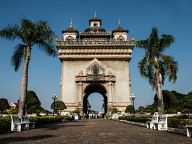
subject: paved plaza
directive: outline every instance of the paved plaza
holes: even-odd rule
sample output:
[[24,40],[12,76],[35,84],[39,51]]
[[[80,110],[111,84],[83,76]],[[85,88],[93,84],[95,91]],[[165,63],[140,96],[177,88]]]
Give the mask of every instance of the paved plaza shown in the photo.
[[0,144],[21,144],[19,143],[26,144],[64,144],[192,144],[192,138],[188,138],[185,136],[171,133],[167,132],[162,132],[154,130],[150,130],[144,127],[137,126],[124,123],[116,121],[101,119],[93,119],[91,120],[81,120],[76,122],[62,123],[57,124],[47,127],[28,130],[20,132],[14,132],[0,135]]

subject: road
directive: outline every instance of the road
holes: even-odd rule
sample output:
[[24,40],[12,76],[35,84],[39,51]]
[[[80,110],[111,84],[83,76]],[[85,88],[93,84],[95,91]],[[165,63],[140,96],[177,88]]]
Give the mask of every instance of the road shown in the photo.
[[76,122],[62,123],[56,124],[42,128],[38,128],[24,131],[20,132],[13,132],[5,134],[0,134],[0,144],[192,144],[192,138],[188,138],[185,136],[172,133],[153,130],[150,130],[144,127],[137,126],[124,123],[116,121],[101,119],[93,119],[91,120],[81,120]]

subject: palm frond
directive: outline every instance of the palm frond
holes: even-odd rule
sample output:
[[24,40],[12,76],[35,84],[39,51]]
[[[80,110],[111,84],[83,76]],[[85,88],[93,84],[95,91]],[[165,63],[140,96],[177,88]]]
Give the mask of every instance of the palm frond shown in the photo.
[[167,74],[169,78],[169,82],[170,81],[174,83],[176,81],[177,77],[178,65],[176,61],[175,62],[174,58],[168,55],[162,54],[162,58],[166,68],[166,74]]
[[139,40],[141,41],[136,41],[136,47],[143,48],[147,48],[148,46],[148,41],[146,40]]
[[140,74],[142,77],[147,78],[148,76],[148,74],[146,68],[146,58],[144,57],[140,62],[139,60],[138,66]]
[[56,50],[54,48],[53,43],[52,45],[54,38],[54,33],[51,29],[46,21],[42,21],[34,22],[27,19],[22,19],[21,24],[22,29],[23,27],[24,42],[25,43],[30,47],[35,44],[36,44],[42,49],[49,55],[55,56],[56,54]]
[[149,37],[149,38],[148,42],[149,40],[149,45],[156,46],[159,42],[158,30],[155,26],[154,28],[153,26],[152,31]]
[[0,37],[11,40],[13,40],[17,37],[20,32],[19,27],[18,25],[9,25],[5,28],[0,30]]
[[22,41],[26,44],[30,46],[32,45],[32,43],[36,38],[36,34],[35,34],[36,32],[35,27],[35,23],[25,18],[21,20],[21,27],[22,29],[23,39]]
[[27,47],[27,46],[23,44],[19,44],[17,45],[16,45],[14,54],[13,55],[11,59],[11,64],[14,66],[15,70],[16,71],[17,71],[24,57],[25,51]]
[[155,71],[154,73],[155,70],[153,66],[152,67],[148,66],[147,68],[148,72],[148,77],[149,83],[152,87],[152,89],[154,89],[156,85],[155,84],[156,80],[155,75]]
[[160,51],[162,52],[168,47],[175,41],[175,38],[171,35],[164,35],[166,34],[162,35],[162,38],[160,40]]
[[40,21],[36,23],[36,27],[37,37],[39,39],[43,39],[48,41],[53,42],[55,35],[55,34],[51,29],[47,22],[45,21]]
[[149,81],[149,83],[152,87],[153,89],[155,86],[155,78],[154,67],[148,64],[147,58],[145,57],[140,61],[139,61],[138,65],[139,71],[141,76],[148,79]]
[[149,37],[148,42],[150,53],[152,59],[154,59],[154,57],[159,57],[159,47],[160,43],[158,34],[158,30],[155,26],[154,28],[153,26],[152,31]]
[[41,50],[42,50],[50,56],[54,56],[53,57],[57,56],[57,52],[54,45],[50,42],[48,42],[41,40],[37,40],[36,43]]

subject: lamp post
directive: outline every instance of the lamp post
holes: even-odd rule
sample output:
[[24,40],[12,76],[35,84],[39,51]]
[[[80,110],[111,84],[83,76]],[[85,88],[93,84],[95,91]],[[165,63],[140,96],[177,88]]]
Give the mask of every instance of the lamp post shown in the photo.
[[55,106],[55,102],[58,97],[57,97],[55,93],[53,97],[52,96],[53,102],[53,118],[54,116]]
[[132,93],[130,97],[132,101],[132,103],[134,110],[134,115],[135,113],[135,108],[134,101],[136,97],[135,94]]

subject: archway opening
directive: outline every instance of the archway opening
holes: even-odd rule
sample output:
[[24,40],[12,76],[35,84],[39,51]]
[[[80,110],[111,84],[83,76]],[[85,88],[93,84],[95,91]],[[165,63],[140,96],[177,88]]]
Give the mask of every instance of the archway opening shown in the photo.
[[99,94],[101,93],[93,92],[95,93],[91,93],[88,97],[87,103],[88,105],[88,110],[90,105],[90,111],[97,113],[104,113],[104,108],[105,102],[104,104],[104,99],[103,95]]
[[[106,94],[107,92],[104,86],[98,83],[93,83],[89,85],[85,88],[85,92],[84,90],[85,95],[83,99],[83,113],[87,115],[90,113],[91,107],[89,106],[97,105],[102,109],[104,116],[107,112],[107,98]],[[96,99],[93,103],[94,103],[93,105],[92,103],[90,100],[95,99],[93,98],[99,96],[102,101],[101,105],[98,105],[98,101]]]

